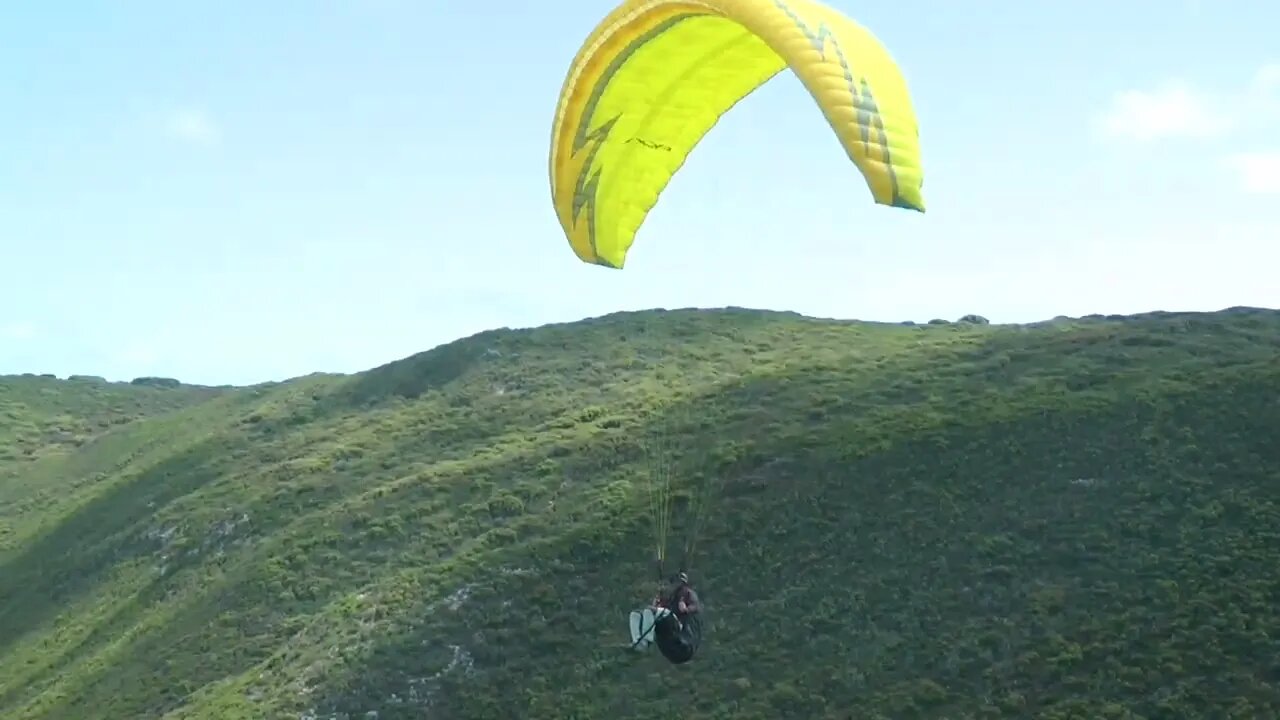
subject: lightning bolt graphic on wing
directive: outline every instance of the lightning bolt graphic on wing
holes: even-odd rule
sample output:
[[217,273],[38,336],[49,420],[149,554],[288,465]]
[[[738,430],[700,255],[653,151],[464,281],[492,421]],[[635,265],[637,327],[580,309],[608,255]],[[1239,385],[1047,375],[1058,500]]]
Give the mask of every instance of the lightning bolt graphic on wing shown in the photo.
[[596,196],[603,168],[595,166],[595,158],[600,149],[620,116],[616,116],[590,131],[586,131],[588,119],[584,121],[579,133],[575,137],[572,154],[575,159],[582,154],[582,166],[576,177],[571,207],[571,222],[576,226],[585,210],[586,216],[588,238],[596,264],[611,265],[598,256],[596,237]]
[[872,140],[870,133],[872,127],[876,128],[878,136],[875,141],[881,155],[881,161],[889,173],[895,204],[898,196],[898,180],[894,171],[887,135],[882,116],[867,79],[862,76],[855,81],[855,76],[846,56],[835,35],[825,22],[820,22],[816,31],[812,28],[783,0],[774,0],[775,4],[806,37],[822,59],[826,60],[827,46],[830,46],[843,73],[852,103],[856,110],[865,152],[870,156]]

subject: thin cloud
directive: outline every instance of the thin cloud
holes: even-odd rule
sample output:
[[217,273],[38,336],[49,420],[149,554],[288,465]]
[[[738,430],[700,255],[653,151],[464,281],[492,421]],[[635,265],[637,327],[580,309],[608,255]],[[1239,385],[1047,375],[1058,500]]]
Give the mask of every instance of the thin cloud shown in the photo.
[[1114,94],[1108,107],[1094,117],[1095,129],[1104,137],[1149,142],[1178,138],[1209,139],[1267,123],[1280,114],[1280,62],[1262,66],[1244,87],[1231,90],[1211,90],[1197,87],[1184,80],[1171,80],[1151,89],[1131,89]]
[[1173,81],[1153,90],[1130,90],[1119,93],[1114,97],[1111,106],[1096,119],[1098,129],[1107,137],[1149,141],[1182,137],[1206,138],[1224,134],[1234,128],[1234,118],[1217,110],[1213,99],[1182,81]]
[[33,339],[37,333],[37,329],[33,324],[24,322],[16,322],[0,326],[0,338],[11,341],[18,342]]
[[1264,152],[1241,153],[1230,156],[1226,160],[1227,168],[1237,175],[1241,191],[1251,194],[1280,195],[1280,151],[1262,151]]
[[217,125],[209,115],[201,110],[189,109],[181,109],[171,113],[165,120],[165,131],[172,137],[187,142],[199,144],[211,144],[216,142],[221,138],[221,133]]
[[1265,101],[1275,102],[1280,99],[1280,66],[1280,62],[1265,64],[1256,74],[1253,85],[1253,91]]
[[122,365],[136,367],[150,367],[158,361],[160,354],[154,346],[147,344],[134,344],[119,349],[111,353],[113,361]]

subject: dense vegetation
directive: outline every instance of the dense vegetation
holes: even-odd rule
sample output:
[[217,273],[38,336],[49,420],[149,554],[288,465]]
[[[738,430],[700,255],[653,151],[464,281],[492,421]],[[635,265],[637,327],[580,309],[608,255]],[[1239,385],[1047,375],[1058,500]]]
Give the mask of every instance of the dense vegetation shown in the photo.
[[[491,331],[355,376],[313,376],[271,386],[225,390],[26,378],[0,378],[0,718],[25,718],[655,718],[686,704],[689,718],[1280,718],[1280,312],[1240,309],[1215,313],[1067,320],[1018,327],[976,324],[878,325],[739,310],[632,313],[526,331]],[[625,613],[653,591],[648,491],[655,437],[677,465],[678,512],[702,490],[714,490],[690,570],[708,604],[708,638],[694,663],[677,667],[625,648]]]
[[[97,480],[107,468],[82,469],[71,476],[61,469],[56,477],[42,476],[33,461],[46,457],[64,457],[68,451],[81,447],[111,430],[143,418],[187,407],[229,391],[225,388],[175,386],[161,379],[140,378],[130,383],[108,383],[100,378],[75,376],[63,382],[50,375],[30,375],[0,378],[0,554],[14,546],[18,523],[39,523],[48,518],[51,505],[67,500],[75,485]],[[67,467],[61,460],[44,467]],[[1,594],[0,605],[7,599]]]

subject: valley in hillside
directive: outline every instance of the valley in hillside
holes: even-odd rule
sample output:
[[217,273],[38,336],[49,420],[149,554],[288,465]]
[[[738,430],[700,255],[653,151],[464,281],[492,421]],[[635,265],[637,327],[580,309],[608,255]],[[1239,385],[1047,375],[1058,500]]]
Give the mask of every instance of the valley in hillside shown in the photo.
[[[1010,718],[1144,720],[1280,717],[1280,313],[1238,307],[1220,312],[1059,319],[1030,325],[862,323],[741,309],[634,312],[527,330],[490,330],[357,375],[318,374],[254,387],[202,388],[154,378],[133,384],[33,376],[0,378],[0,716],[8,720],[163,718],[170,720],[493,718],[576,720],[682,717],[751,720]],[[652,596],[654,540],[649,493],[659,475],[670,480],[671,542],[694,539],[688,569],[706,604],[707,637],[694,661],[680,667],[627,648],[626,613]]]

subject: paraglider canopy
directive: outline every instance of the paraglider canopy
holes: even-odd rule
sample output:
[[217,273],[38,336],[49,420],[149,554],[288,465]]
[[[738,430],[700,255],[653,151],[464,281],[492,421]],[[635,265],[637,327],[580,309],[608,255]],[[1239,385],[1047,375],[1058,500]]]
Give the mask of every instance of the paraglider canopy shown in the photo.
[[875,203],[924,212],[923,181],[917,122],[903,74],[880,42],[868,31],[840,13],[813,0],[625,0],[593,29],[569,68],[555,113],[550,150],[550,185],[556,213],[572,249],[582,261],[621,269],[638,228],[690,151],[727,110],[781,70],[790,67],[812,95],[851,160],[862,173]]

